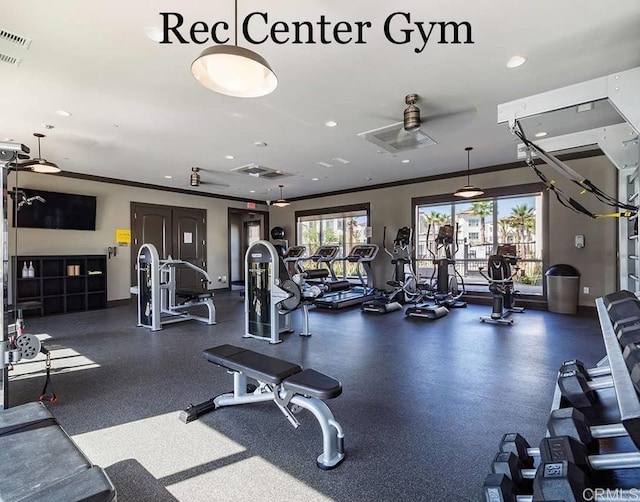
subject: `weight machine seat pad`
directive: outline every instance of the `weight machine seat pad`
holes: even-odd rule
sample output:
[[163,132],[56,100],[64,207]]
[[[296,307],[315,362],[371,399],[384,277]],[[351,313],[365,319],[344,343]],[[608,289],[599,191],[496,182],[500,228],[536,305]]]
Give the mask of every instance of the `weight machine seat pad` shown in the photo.
[[46,425],[52,423],[56,423],[54,417],[45,406],[39,402],[32,402],[5,410],[0,413],[0,436],[18,431],[40,426],[42,424]]
[[290,390],[298,394],[302,394],[309,397],[315,397],[321,399],[331,399],[339,396],[342,392],[342,384],[337,380],[329,376],[312,369],[306,369],[285,379],[282,383],[285,390]]
[[251,378],[266,383],[275,385],[281,383],[284,379],[302,371],[302,367],[296,364],[262,354],[247,349],[227,344],[215,347],[203,351],[203,357],[208,361],[233,371],[240,372]]
[[[95,474],[87,475],[85,472],[94,468],[87,458],[51,416],[41,421],[38,427],[15,430],[0,437],[0,465],[4,466],[0,480],[0,500],[23,501],[88,501],[97,502],[113,500],[115,496],[115,489],[104,472],[95,479]],[[39,402],[13,408],[29,422],[34,422],[42,413],[33,404],[42,406]],[[11,410],[0,413],[0,419]],[[29,412],[34,412],[33,416],[29,417]]]
[[202,290],[196,291],[180,290],[175,292],[176,296],[184,298],[187,298],[191,300],[203,300],[214,297],[214,293],[212,290],[208,290],[204,291]]
[[68,502],[72,501],[93,502],[111,502],[117,500],[115,488],[102,468],[97,466],[93,466],[88,469],[82,471],[73,476],[62,479],[50,486],[43,487],[37,492],[19,499],[19,502],[40,502],[44,500],[48,502]]

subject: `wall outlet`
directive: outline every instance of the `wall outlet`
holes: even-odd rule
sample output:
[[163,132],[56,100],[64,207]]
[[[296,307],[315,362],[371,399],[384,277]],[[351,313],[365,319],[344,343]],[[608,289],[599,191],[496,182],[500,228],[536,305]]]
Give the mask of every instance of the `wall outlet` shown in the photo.
[[585,294],[589,294],[590,289],[588,288],[590,287],[585,287],[587,286],[583,287],[583,293]]
[[222,282],[225,283],[227,282],[227,278],[226,276],[222,276]]

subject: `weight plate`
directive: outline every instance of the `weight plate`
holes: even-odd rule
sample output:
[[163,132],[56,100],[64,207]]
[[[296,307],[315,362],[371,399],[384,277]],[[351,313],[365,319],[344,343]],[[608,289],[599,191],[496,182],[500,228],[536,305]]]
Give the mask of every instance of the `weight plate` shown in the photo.
[[18,337],[15,342],[16,347],[18,347],[21,353],[22,358],[27,359],[32,359],[36,357],[39,353],[41,348],[41,344],[39,339],[33,335],[29,334],[25,334]]
[[281,313],[287,313],[292,311],[296,309],[300,304],[302,295],[301,291],[299,287],[294,281],[290,280],[286,280],[281,283],[279,287],[290,295],[289,298],[285,299],[278,303],[278,307]]

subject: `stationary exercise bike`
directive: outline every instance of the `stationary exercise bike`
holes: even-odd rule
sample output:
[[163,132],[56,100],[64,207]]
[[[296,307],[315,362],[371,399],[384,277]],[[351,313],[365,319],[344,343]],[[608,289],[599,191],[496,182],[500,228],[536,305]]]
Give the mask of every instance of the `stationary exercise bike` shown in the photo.
[[517,263],[518,259],[516,255],[516,246],[512,244],[505,244],[498,246],[497,253],[488,257],[487,270],[486,274],[483,267],[479,268],[479,272],[489,283],[489,289],[493,296],[493,308],[490,316],[481,316],[479,320],[502,324],[513,324],[514,320],[508,317],[513,313],[524,313],[524,307],[518,307],[514,305],[515,301],[515,296],[518,292],[514,288],[514,283],[513,279],[517,274],[519,270]]
[[391,251],[386,246],[386,227],[384,227],[383,238],[383,249],[391,258],[391,262],[394,267],[393,278],[386,283],[394,289],[360,305],[363,312],[387,313],[401,309],[403,304],[413,300],[417,296],[416,285],[417,279],[414,271],[412,259],[412,229],[408,227],[402,227],[398,230]]

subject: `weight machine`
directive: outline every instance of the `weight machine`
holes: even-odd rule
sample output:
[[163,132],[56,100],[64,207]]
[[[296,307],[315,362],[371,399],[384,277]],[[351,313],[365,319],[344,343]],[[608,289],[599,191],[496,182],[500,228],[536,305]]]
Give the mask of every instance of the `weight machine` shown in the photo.
[[493,296],[493,308],[490,316],[480,316],[482,322],[491,322],[501,324],[513,324],[514,320],[508,317],[513,313],[524,313],[524,307],[519,307],[515,306],[515,294],[513,278],[517,275],[519,268],[517,264],[518,259],[516,255],[516,246],[512,244],[505,244],[498,246],[496,255],[491,255],[488,259],[486,274],[483,267],[479,267],[479,272],[489,283],[489,289]]
[[[46,354],[47,380],[40,400],[56,401],[55,394],[46,397],[45,392],[49,383],[50,357],[49,352],[35,335],[26,334],[22,311],[40,305],[35,302],[26,302],[9,308],[7,294],[9,277],[8,254],[7,197],[8,173],[10,169],[18,169],[22,164],[17,161],[27,158],[30,151],[24,144],[0,142],[0,180],[2,215],[0,219],[0,231],[2,235],[2,272],[0,276],[0,302],[3,306],[0,310],[0,368],[2,375],[0,382],[0,409],[9,409],[9,385],[8,372],[13,365],[24,359],[28,360],[34,358],[40,353]],[[22,198],[16,202],[16,208],[24,204],[30,204],[34,198],[27,200],[22,192]],[[15,313],[14,322],[9,323],[11,313]],[[12,195],[20,197],[19,191],[15,190]]]
[[[213,294],[212,290],[189,291],[176,290],[176,282],[175,271],[177,266],[185,266],[195,271],[205,277],[201,280],[207,284],[212,282],[206,271],[186,261],[169,258],[165,260],[160,260],[156,247],[152,244],[142,244],[137,256],[138,288],[131,291],[138,293],[138,326],[146,327],[154,331],[162,330],[162,325],[189,320],[195,320],[210,325],[216,324],[215,317],[215,307],[212,300]],[[209,312],[207,317],[197,316],[186,310],[198,306],[205,306]],[[179,304],[176,297],[185,298]]]
[[[325,280],[329,275],[329,270],[324,268],[300,270],[291,276],[284,260],[279,256],[275,247],[270,242],[261,240],[253,243],[248,249],[245,256],[246,269],[245,280],[245,337],[267,340],[272,344],[281,343],[280,334],[292,332],[290,314],[299,308],[302,310],[304,327],[301,336],[310,336],[308,309],[308,305],[325,293],[348,288],[344,281],[308,284],[307,279]],[[295,258],[296,262],[301,258]]]

